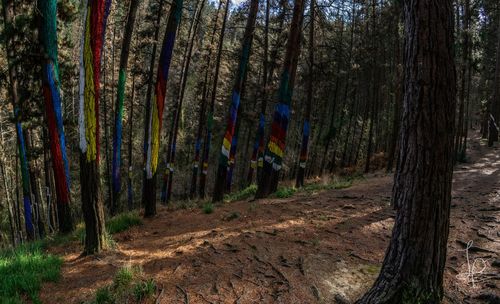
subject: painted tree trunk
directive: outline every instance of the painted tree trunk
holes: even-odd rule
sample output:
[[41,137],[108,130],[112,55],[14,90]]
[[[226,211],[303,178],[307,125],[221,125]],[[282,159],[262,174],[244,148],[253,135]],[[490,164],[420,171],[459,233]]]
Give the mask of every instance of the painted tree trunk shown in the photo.
[[454,53],[453,16],[452,1],[410,0],[404,2],[405,20],[405,85],[403,117],[400,135],[400,151],[392,197],[398,211],[396,217],[391,239],[380,274],[370,291],[357,302],[361,304],[370,303],[389,304],[402,303],[440,303],[443,296],[443,275],[446,259],[451,197],[456,100],[456,86]]
[[278,103],[275,109],[270,135],[266,148],[264,159],[264,165],[262,175],[258,183],[258,189],[256,194],[256,198],[262,198],[266,197],[277,189],[279,178],[279,174],[282,167],[282,163],[285,150],[286,138],[290,114],[290,107],[292,99],[296,68],[297,60],[300,53],[301,41],[300,37],[304,11],[304,0],[295,0],[292,21],[288,39],[283,69],[278,94]]
[[146,99],[144,122],[143,153],[143,169],[144,167],[143,177],[142,202],[145,208],[147,206],[143,203],[151,200],[156,201],[156,193],[150,193],[156,190],[156,176],[153,175],[152,179],[146,183],[147,177],[147,173],[146,166],[148,154],[150,127],[151,112],[153,101],[152,103],[153,80],[155,63],[158,44],[161,17],[163,14],[163,10],[164,0],[160,0],[157,14],[155,22],[155,29],[152,52],[150,63],[148,78],[148,83]]
[[210,43],[207,48],[207,50],[203,59],[206,64],[204,67],[205,72],[203,84],[199,86],[203,87],[202,88],[198,123],[197,134],[195,142],[195,154],[193,163],[191,184],[190,193],[190,198],[194,199],[196,195],[197,186],[198,174],[200,163],[200,159],[202,144],[203,132],[204,128],[203,127],[205,119],[205,113],[207,109],[207,97],[208,79],[209,73],[211,66],[211,60],[214,42],[217,29],[219,14],[220,16],[220,11],[223,1],[221,0],[219,3],[217,11],[214,18],[213,28]]
[[222,201],[225,190],[229,158],[237,122],[241,95],[248,68],[248,63],[250,55],[255,28],[255,23],[259,4],[259,0],[251,0],[249,12],[244,34],[240,60],[232,93],[230,110],[227,118],[226,129],[223,140],[216,179],[214,187],[213,201],[217,202]]
[[81,47],[80,68],[80,98],[79,113],[80,153],[80,174],[83,216],[86,228],[84,254],[95,254],[103,249],[105,232],[103,204],[101,198],[99,172],[98,168],[100,155],[99,154],[99,99],[101,59],[107,18],[111,4],[111,0],[87,0],[84,6],[84,28]]
[[66,151],[66,143],[63,125],[61,101],[59,85],[58,51],[57,44],[57,0],[41,0],[37,2],[40,15],[40,42],[43,54],[42,69],[42,82],[46,116],[49,134],[49,139],[55,185],[59,223],[59,230],[64,233],[69,232],[73,230],[73,224],[70,207],[70,180],[68,159]]
[[185,62],[183,66],[183,70],[181,80],[181,85],[178,98],[178,106],[175,112],[173,134],[172,141],[170,144],[171,150],[167,157],[167,170],[169,170],[169,174],[167,175],[168,181],[164,203],[168,204],[171,198],[174,172],[174,165],[176,153],[177,140],[180,120],[182,113],[183,102],[191,60],[199,24],[201,20],[201,16],[206,0],[200,0],[199,6],[193,17],[194,18],[190,29],[189,42],[187,46],[185,57]]
[[[253,176],[255,171],[257,171],[257,181],[259,180],[262,172],[265,148],[265,118],[270,92],[269,86],[272,82],[275,68],[276,68],[279,49],[282,45],[281,37],[278,38],[270,56],[270,64],[268,64],[268,56],[267,56],[269,40],[269,22],[270,4],[268,0],[266,2],[266,19],[264,43],[263,84],[261,93],[262,95],[262,99],[258,125],[250,162],[250,168],[247,177],[247,183],[250,184],[253,182]],[[278,17],[278,33],[282,33],[286,14],[286,1],[280,1],[281,12]]]
[[146,174],[144,178],[143,195],[143,204],[145,207],[144,217],[151,217],[156,215],[156,180],[160,143],[165,98],[166,96],[166,88],[175,40],[177,29],[181,19],[182,13],[183,0],[175,0],[171,6],[166,30],[159,59],[156,83],[154,89],[154,94],[152,100],[147,102],[151,102],[151,110],[148,122],[148,133],[146,139],[146,161],[145,166]]
[[302,139],[300,151],[298,170],[296,178],[296,187],[300,187],[304,186],[304,179],[305,171],[308,155],[308,150],[310,131],[310,123],[313,100],[314,78],[314,29],[315,7],[314,0],[310,0],[310,6],[309,13],[310,17],[309,28],[309,76],[307,88],[307,95],[306,108],[304,112],[303,124]]
[[127,75],[128,60],[130,51],[130,46],[134,28],[137,10],[141,0],[131,0],[126,23],[122,44],[120,59],[119,76],[118,80],[117,95],[115,106],[115,124],[113,140],[112,182],[112,189],[113,193],[112,197],[113,201],[111,205],[111,214],[114,214],[120,199],[121,185],[121,157],[122,133],[123,108],[125,96],[125,91]]
[[221,29],[221,33],[219,37],[217,56],[215,65],[215,69],[211,94],[211,100],[207,118],[205,137],[204,145],[202,155],[202,171],[200,177],[200,182],[199,195],[201,199],[205,198],[205,194],[206,182],[208,171],[209,160],[211,144],[213,123],[213,115],[215,107],[215,102],[217,93],[217,89],[219,74],[221,59],[223,45],[225,33],[226,24],[230,5],[230,0],[227,0]]
[[[34,224],[33,226],[30,186],[30,182],[27,159],[25,142],[24,138],[19,106],[18,89],[17,68],[15,62],[15,47],[13,46],[14,36],[10,36],[6,37],[7,53],[8,69],[10,86],[9,89],[11,96],[11,101],[14,111],[15,126],[17,137],[19,161],[21,166],[23,193],[23,198],[25,225],[28,240],[29,239],[33,239],[35,235]],[[3,13],[4,19],[4,29],[12,29],[14,18],[14,4],[12,0],[2,0]]]
[[[231,149],[229,155],[227,170],[226,182],[226,186],[225,190],[228,194],[231,191],[233,175],[234,175],[234,170],[235,166],[237,149],[239,134],[240,133],[241,119],[238,119],[236,123],[235,130],[232,141],[231,145]],[[242,106],[241,104],[238,110],[238,116],[241,116],[242,110]],[[242,95],[243,97],[243,92]]]

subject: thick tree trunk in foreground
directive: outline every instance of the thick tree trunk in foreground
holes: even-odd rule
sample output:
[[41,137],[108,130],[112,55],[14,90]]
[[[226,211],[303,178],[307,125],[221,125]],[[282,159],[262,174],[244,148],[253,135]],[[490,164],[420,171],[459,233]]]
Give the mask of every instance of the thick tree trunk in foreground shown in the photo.
[[109,12],[110,0],[96,0],[87,2],[84,9],[84,28],[81,47],[80,78],[80,100],[79,123],[80,145],[80,178],[81,186],[82,208],[86,231],[84,254],[93,254],[102,250],[104,245],[104,213],[100,190],[99,167],[99,100],[100,78],[101,58],[107,17]]
[[404,5],[405,15],[405,90],[403,116],[400,139],[400,152],[392,199],[398,209],[391,241],[379,276],[371,290],[360,299],[358,303],[382,304],[387,303],[439,303],[443,295],[443,274],[446,258],[447,241],[449,232],[453,150],[453,138],[454,122],[456,86],[453,52],[453,18],[452,1],[417,0],[407,0]]

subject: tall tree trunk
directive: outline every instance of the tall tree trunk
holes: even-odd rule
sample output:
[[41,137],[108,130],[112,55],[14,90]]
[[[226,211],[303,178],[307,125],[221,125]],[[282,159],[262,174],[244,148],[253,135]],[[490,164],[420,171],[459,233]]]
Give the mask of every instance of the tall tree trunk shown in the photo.
[[145,167],[146,169],[146,174],[144,178],[143,193],[143,204],[145,207],[144,217],[151,217],[156,215],[156,180],[162,124],[163,120],[163,113],[166,94],[166,88],[175,40],[177,29],[181,19],[182,13],[183,0],[175,0],[170,7],[170,11],[160,56],[154,94],[154,103],[147,101],[152,103],[152,107],[148,123],[148,133],[146,139],[147,154]]
[[61,99],[59,86],[60,82],[59,75],[58,57],[57,36],[57,0],[38,0],[37,6],[40,13],[39,28],[39,37],[43,59],[41,63],[42,69],[42,83],[45,105],[46,117],[49,133],[50,148],[52,159],[52,167],[54,176],[59,224],[59,230],[64,233],[72,231],[74,227],[70,207],[70,179],[68,157],[67,157],[63,124]]
[[84,254],[93,254],[102,250],[104,245],[104,238],[105,230],[103,205],[100,191],[99,164],[100,155],[99,134],[99,101],[101,57],[105,35],[105,28],[111,2],[110,0],[87,0],[84,7],[84,28],[81,47],[80,70],[80,109],[79,114],[80,154],[80,178],[82,202],[82,210],[86,228]]
[[489,131],[488,136],[488,146],[492,146],[494,142],[498,141],[499,131],[498,127],[499,123],[500,115],[500,17],[498,18],[497,39],[496,60],[495,73],[493,86],[493,97],[490,103]]
[[170,201],[172,192],[174,168],[173,167],[175,160],[177,140],[180,118],[182,114],[182,110],[184,97],[191,60],[198,28],[201,18],[201,16],[206,0],[201,0],[194,15],[192,24],[190,29],[189,44],[186,46],[185,59],[182,72],[179,95],[177,97],[177,105],[174,116],[173,135],[169,144],[169,152],[167,155],[167,169],[170,173],[166,176],[168,181],[164,203],[168,203]]
[[271,193],[275,191],[277,187],[279,179],[279,174],[282,167],[282,163],[285,150],[286,138],[290,114],[290,107],[292,98],[295,79],[297,59],[299,57],[301,45],[301,32],[304,10],[304,0],[295,0],[292,20],[287,45],[278,97],[278,103],[275,110],[270,135],[265,153],[263,170],[262,176],[258,183],[258,189],[256,195],[257,198],[267,197]]
[[238,68],[232,92],[231,100],[231,104],[227,118],[226,128],[224,136],[214,188],[213,199],[214,202],[222,201],[226,184],[228,165],[229,158],[238,117],[238,113],[241,95],[248,68],[248,63],[250,55],[255,28],[255,23],[259,5],[259,0],[251,0],[250,5],[249,13],[245,29]]
[[459,103],[459,109],[457,123],[457,128],[455,137],[454,158],[455,161],[464,161],[460,154],[462,150],[461,146],[462,140],[464,136],[464,116],[466,115],[465,110],[466,89],[467,85],[467,71],[469,63],[468,57],[469,39],[469,35],[470,5],[469,0],[465,0],[463,5],[464,7],[464,12],[462,33],[463,39],[462,50],[462,56],[460,66],[460,80]]
[[310,0],[310,6],[309,39],[309,74],[308,76],[306,108],[304,112],[303,122],[302,141],[300,151],[298,170],[296,178],[296,188],[304,186],[304,179],[305,171],[308,155],[308,150],[310,130],[310,123],[313,100],[314,78],[314,33],[315,13],[314,15],[315,7],[314,0]]
[[455,127],[456,84],[453,48],[453,16],[452,1],[408,0],[404,2],[405,20],[405,92],[402,127],[400,138],[400,151],[392,197],[398,210],[390,244],[386,254],[380,274],[371,290],[360,299],[358,303],[375,303],[380,304],[391,303],[440,303],[443,293],[443,275],[446,257],[450,210],[453,154],[453,131]]
[[[15,36],[14,34],[6,37],[7,55],[9,79],[10,85],[9,89],[11,96],[11,101],[14,111],[14,116],[19,154],[19,159],[21,167],[23,192],[24,215],[25,221],[25,226],[28,239],[33,239],[35,235],[34,225],[32,219],[32,207],[30,185],[30,181],[26,151],[25,141],[21,121],[20,102],[18,92],[17,63],[16,63],[14,42]],[[6,33],[13,30],[12,26],[14,25],[14,5],[12,0],[2,0],[4,20],[4,30]]]
[[135,88],[135,75],[133,75],[132,80],[132,91],[130,99],[130,107],[129,124],[130,124],[129,128],[128,151],[128,167],[127,171],[128,171],[127,177],[128,199],[128,210],[130,211],[133,209],[134,205],[132,178],[133,170],[133,134],[134,110]]
[[205,137],[204,145],[202,155],[202,171],[200,177],[200,182],[199,195],[201,199],[205,198],[206,179],[207,177],[211,144],[213,123],[213,115],[215,108],[215,102],[217,93],[217,89],[221,59],[226,25],[230,4],[230,0],[227,0],[221,29],[221,33],[219,37],[217,56],[215,66],[214,78],[213,81],[211,95],[211,100],[209,109],[207,117]]
[[148,152],[150,129],[150,123],[152,103],[153,80],[155,63],[159,37],[161,16],[163,15],[163,10],[164,0],[160,0],[156,19],[154,24],[155,26],[154,39],[147,82],[148,83],[146,99],[144,122],[143,152],[143,162],[144,166],[143,177],[142,204],[145,208],[147,201],[156,200],[156,193],[152,193],[150,192],[156,189],[156,175],[153,175],[152,180],[147,183],[143,182],[147,180],[147,174],[146,165]]
[[123,106],[125,97],[125,93],[127,74],[128,61],[130,50],[130,46],[135,23],[137,10],[141,0],[131,0],[130,3],[122,44],[119,67],[119,75],[117,91],[117,96],[115,106],[115,123],[113,141],[112,181],[112,189],[113,193],[112,197],[113,201],[111,205],[111,214],[114,214],[120,199],[121,187],[121,156],[122,134]]
[[220,0],[217,11],[214,18],[213,28],[210,43],[207,48],[207,50],[202,61],[206,63],[203,70],[205,71],[204,82],[198,86],[202,87],[199,114],[197,133],[195,143],[195,154],[193,164],[190,194],[191,199],[195,198],[196,194],[198,174],[198,170],[200,163],[200,157],[202,142],[204,126],[205,116],[207,108],[207,100],[208,102],[207,93],[209,73],[211,66],[212,53],[214,46],[214,42],[217,29],[220,10],[223,2],[224,1]]

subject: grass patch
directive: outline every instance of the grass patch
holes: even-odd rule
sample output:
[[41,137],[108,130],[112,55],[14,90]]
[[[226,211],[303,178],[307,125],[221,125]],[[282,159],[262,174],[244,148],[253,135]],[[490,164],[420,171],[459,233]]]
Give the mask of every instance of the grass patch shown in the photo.
[[208,214],[214,213],[213,212],[215,208],[214,204],[210,202],[205,202],[207,203],[204,203],[202,207],[203,213]]
[[252,197],[256,194],[257,189],[257,185],[253,184],[240,191],[234,193],[226,194],[224,198],[224,202],[229,202],[245,200]]
[[0,252],[0,295],[1,303],[23,303],[20,296],[27,296],[34,303],[41,303],[38,296],[42,282],[52,282],[57,281],[60,277],[60,272],[62,261],[59,257],[44,253],[45,242],[33,242],[28,244],[22,245],[14,249],[7,250]]
[[279,187],[275,194],[275,197],[280,198],[288,198],[292,196],[297,190],[296,188],[292,187]]
[[126,212],[118,215],[110,219],[106,223],[106,229],[110,234],[114,234],[125,231],[131,227],[141,225],[143,221],[137,212]]
[[94,299],[89,304],[110,304],[133,303],[141,303],[145,300],[153,298],[157,290],[157,286],[153,279],[149,278],[150,279],[145,278],[141,268],[134,266],[126,266],[119,269],[116,273],[112,284],[100,288],[96,291]]

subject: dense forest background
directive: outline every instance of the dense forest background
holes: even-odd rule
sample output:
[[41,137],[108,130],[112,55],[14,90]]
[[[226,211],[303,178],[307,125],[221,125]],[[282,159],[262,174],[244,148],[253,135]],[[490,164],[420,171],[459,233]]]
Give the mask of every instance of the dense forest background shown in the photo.
[[[396,158],[403,89],[403,43],[402,2],[373,0],[331,1],[318,0],[313,7],[305,5],[300,44],[293,47],[299,50],[287,138],[287,146],[280,178],[284,180],[294,180],[299,170],[304,118],[311,103],[309,153],[305,172],[306,179],[332,173],[351,175],[378,169],[393,170]],[[215,183],[220,152],[249,9],[250,2],[186,0],[183,5],[167,85],[158,175],[162,177],[168,165],[173,168],[172,201],[180,201],[198,198],[192,192],[192,175],[200,123],[205,128],[213,101],[213,136],[209,158],[206,197],[210,197]],[[0,191],[0,247],[18,243],[27,237],[23,214],[23,193],[16,124],[17,119],[22,123],[29,165],[30,189],[37,237],[57,230],[54,177],[52,172],[41,79],[41,47],[39,43],[39,13],[35,1],[15,0],[13,23],[0,22]],[[144,162],[143,150],[146,98],[160,54],[152,51],[156,45],[161,46],[171,1],[145,0],[139,2],[131,43],[123,112],[122,187],[114,207],[112,195],[112,153],[121,48],[131,1],[113,1],[107,23],[101,66],[100,136],[101,150],[99,173],[106,214],[140,207]],[[471,129],[488,136],[491,109],[500,104],[500,2],[493,0],[457,0],[455,4],[455,48],[457,87],[455,161],[467,162],[467,137]],[[273,117],[294,3],[287,0],[260,0],[247,74],[243,83],[237,127],[237,150],[228,163],[234,170],[226,188],[240,191],[256,181],[249,178],[260,114],[264,114],[266,139]],[[71,183],[71,213],[78,223],[81,219],[78,132],[80,48],[83,18],[80,0],[57,1],[57,22],[61,100]],[[16,114],[9,94],[8,64],[16,65],[19,97]],[[166,157],[173,146],[176,150],[175,161]],[[158,177],[157,188],[161,190],[163,178]],[[7,52],[13,53],[13,62],[8,62]]]

